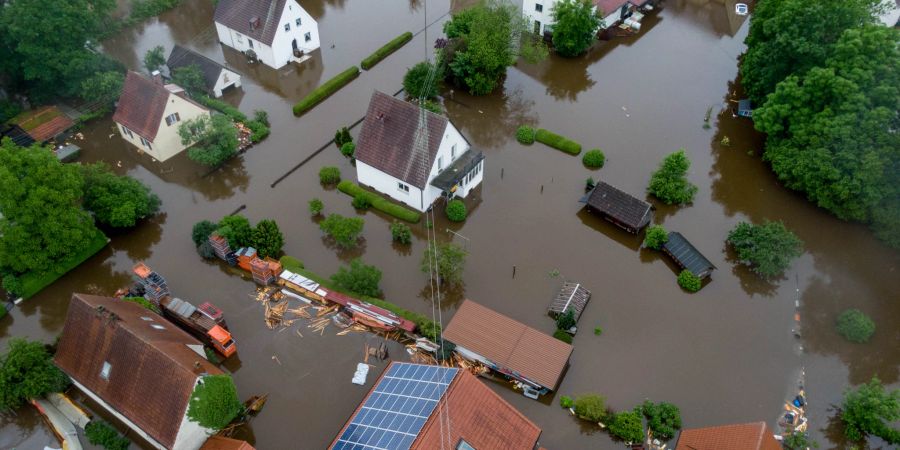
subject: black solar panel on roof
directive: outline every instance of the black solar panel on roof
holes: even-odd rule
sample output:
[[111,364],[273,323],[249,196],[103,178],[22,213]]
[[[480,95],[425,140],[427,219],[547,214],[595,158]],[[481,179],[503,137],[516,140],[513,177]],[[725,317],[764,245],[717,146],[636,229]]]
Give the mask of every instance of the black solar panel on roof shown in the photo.
[[408,450],[425,424],[459,369],[406,363],[394,363],[380,380],[333,447],[336,450],[373,449],[396,450]]

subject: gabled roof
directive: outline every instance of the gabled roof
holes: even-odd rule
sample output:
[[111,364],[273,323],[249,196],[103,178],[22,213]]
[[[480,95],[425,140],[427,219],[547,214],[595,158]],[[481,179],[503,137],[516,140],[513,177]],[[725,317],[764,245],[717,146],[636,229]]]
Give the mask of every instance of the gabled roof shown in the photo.
[[175,44],[172,50],[167,61],[167,65],[172,73],[178,68],[196,65],[202,74],[207,90],[210,91],[214,88],[222,70],[227,70],[224,66],[198,53]]
[[123,125],[133,132],[150,141],[155,140],[170,93],[164,86],[133,71],[129,71],[125,79],[122,94],[119,99],[117,108],[112,120]]
[[684,236],[677,232],[669,232],[667,241],[663,246],[664,251],[672,257],[679,266],[689,271],[698,277],[704,278],[710,274],[716,267],[690,243]]
[[35,141],[41,143],[45,142],[59,135],[74,126],[74,121],[63,113],[60,109],[55,106],[46,106],[33,110],[24,112],[10,121],[17,125],[23,130]]
[[[219,0],[214,15],[214,21],[223,25],[255,40],[271,46],[277,32],[280,28],[279,23],[287,0]],[[258,26],[251,28],[251,23],[254,19],[258,19]]]
[[[187,346],[203,344],[160,316],[136,304],[112,298],[75,293],[70,302],[66,320],[54,361],[66,374],[102,399],[113,408],[138,426],[155,440],[169,448],[173,446],[197,378],[203,374],[222,374],[220,370]],[[106,380],[100,376],[105,362],[111,366]]]
[[775,439],[765,422],[754,422],[756,423],[736,424],[682,430],[678,439],[675,450],[781,450],[781,446]]
[[210,436],[199,450],[255,450],[254,447],[245,441],[221,436]]
[[599,212],[608,216],[634,229],[639,229],[650,222],[651,205],[647,202],[632,196],[600,180],[589,194],[586,201],[587,205]]
[[355,154],[356,159],[378,170],[418,188],[424,189],[448,123],[447,118],[428,111],[424,112],[427,119],[427,152],[416,151],[416,135],[419,127],[420,107],[375,90],[372,96],[367,113],[359,136]]
[[[629,2],[629,0],[594,0],[594,3],[601,11],[604,17],[609,15]],[[610,24],[606,24],[607,26]]]
[[453,343],[486,358],[502,368],[509,370],[552,390],[557,387],[568,362],[573,349],[571,345],[561,341],[470,300],[465,300],[455,314],[443,333],[443,337]]

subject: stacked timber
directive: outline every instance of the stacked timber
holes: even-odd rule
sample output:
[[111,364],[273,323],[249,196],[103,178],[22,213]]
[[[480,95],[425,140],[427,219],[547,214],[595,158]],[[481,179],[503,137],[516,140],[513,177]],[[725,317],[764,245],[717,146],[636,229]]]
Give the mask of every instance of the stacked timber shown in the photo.
[[144,291],[144,297],[149,301],[159,307],[162,299],[169,296],[170,292],[165,279],[142,262],[138,262],[133,268],[134,278],[137,283],[143,287]]
[[228,241],[223,237],[217,234],[218,233],[213,233],[209,238],[209,242],[213,249],[217,257],[228,262],[229,258],[229,254],[233,255],[230,248]]

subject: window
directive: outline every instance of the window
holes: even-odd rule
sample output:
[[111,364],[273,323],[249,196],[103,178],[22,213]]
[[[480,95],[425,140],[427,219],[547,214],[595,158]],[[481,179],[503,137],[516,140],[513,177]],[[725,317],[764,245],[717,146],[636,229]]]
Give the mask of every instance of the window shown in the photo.
[[102,378],[105,380],[109,380],[109,377],[111,369],[111,364],[108,362],[104,361],[101,371],[100,376]]
[[153,319],[149,317],[145,316],[141,316],[141,319],[145,321],[153,321]]
[[538,12],[542,12],[543,8],[543,5],[541,4],[537,4],[536,2],[535,7],[535,11]]
[[123,125],[121,126],[122,130],[122,134],[125,135],[127,134],[132,140],[134,137],[132,133],[128,128]]
[[152,150],[152,148],[151,143],[142,137],[141,136],[141,141],[142,145],[146,146],[148,149]]
[[310,32],[306,32],[304,36],[305,41],[307,42],[311,41],[311,34]]
[[156,324],[151,324],[151,327],[158,330],[164,330],[165,328],[164,326]]
[[451,160],[456,158],[456,144],[453,144],[451,148]]
[[291,31],[290,30],[290,23],[285,23],[284,26],[284,30],[287,32]]
[[251,49],[254,48],[254,45],[252,40],[248,38],[248,44]]
[[443,167],[443,163],[442,156],[439,156],[437,162],[438,167],[438,171],[441,171]]
[[180,121],[180,116],[177,112],[170,115],[165,118],[167,125],[169,126]]
[[399,190],[405,193],[409,193],[409,186],[403,183],[398,182],[398,190]]
[[534,23],[533,33],[536,34],[540,34],[541,24],[541,22],[537,20],[535,20]]
[[243,36],[239,33],[235,33],[235,39],[238,44],[243,44]]
[[302,22],[300,17],[295,20],[295,25],[299,28],[301,25]]

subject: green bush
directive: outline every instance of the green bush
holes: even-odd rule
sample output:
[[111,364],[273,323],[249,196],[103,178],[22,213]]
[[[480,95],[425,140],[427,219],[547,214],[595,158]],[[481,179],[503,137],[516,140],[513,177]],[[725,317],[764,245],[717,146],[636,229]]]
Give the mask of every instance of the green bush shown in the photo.
[[363,230],[364,224],[364,220],[360,218],[349,218],[336,214],[331,214],[319,223],[320,229],[333,239],[340,247],[347,248],[353,248],[357,246],[359,237]]
[[581,144],[564,137],[556,134],[544,129],[537,129],[535,136],[535,140],[544,144],[572,155],[578,155],[581,151]]
[[874,333],[876,328],[875,324],[870,317],[857,309],[849,309],[841,313],[836,322],[836,328],[839,334],[849,341],[856,343],[864,343],[869,341]]
[[323,202],[319,198],[315,198],[309,201],[309,211],[313,216],[317,216],[321,214],[323,210],[324,206]]
[[192,229],[192,239],[196,247],[199,247],[202,243],[207,241],[210,235],[218,229],[218,224],[212,222],[207,220],[202,220],[194,225]]
[[366,190],[349,180],[345,180],[340,182],[337,187],[342,192],[355,198],[360,195],[364,195],[368,197],[371,204],[375,209],[402,220],[412,223],[417,223],[420,219],[420,213],[400,205],[391,202],[380,195]]
[[701,279],[688,270],[686,269],[681,271],[677,278],[678,285],[684,289],[690,292],[696,292],[700,290],[702,286],[702,282]]
[[647,228],[644,241],[644,246],[656,250],[660,250],[664,244],[668,242],[668,234],[665,229],[665,228],[660,225],[653,225]]
[[598,326],[594,328],[594,333],[596,336],[600,336],[601,335],[603,331],[602,327]]
[[574,405],[574,400],[570,397],[564,395],[560,397],[560,406],[563,408],[567,408],[565,409],[572,408]]
[[596,423],[605,420],[607,416],[607,409],[605,403],[605,398],[599,395],[593,394],[588,394],[577,397],[574,402],[574,409],[577,416],[588,421]]
[[145,308],[158,314],[162,311],[154,304],[143,297],[123,297],[122,300],[128,302],[134,303],[139,305]]
[[95,418],[85,426],[85,435],[91,444],[101,446],[107,450],[125,450],[130,446],[130,440],[122,436],[110,425]]
[[599,149],[592,149],[584,154],[582,160],[583,164],[587,167],[592,168],[602,168],[605,163],[605,156],[603,152]]
[[283,268],[291,272],[298,273],[298,271],[304,269],[303,263],[298,259],[294,257],[287,255],[283,255],[279,260]]
[[320,169],[319,173],[320,183],[324,185],[332,185],[341,181],[341,174],[339,168],[332,166],[325,166]]
[[753,271],[764,278],[770,278],[778,275],[788,268],[792,260],[801,255],[803,242],[780,222],[771,222],[767,221],[760,225],[754,225],[743,221],[728,233],[727,242],[733,246],[741,262],[750,265]]
[[353,141],[352,137],[350,134],[348,127],[345,126],[337,130],[335,133],[334,144],[340,149],[344,144],[349,143]]
[[403,244],[410,244],[412,240],[412,235],[411,230],[409,226],[403,223],[395,221],[390,225],[390,229],[393,241]]
[[690,166],[690,162],[683,148],[675,152],[666,156],[658,168],[652,175],[648,188],[648,192],[656,197],[664,203],[669,205],[690,203],[699,189],[687,180],[687,172]]
[[238,398],[236,388],[230,375],[207,375],[202,378],[201,382],[196,385],[189,401],[187,416],[190,420],[199,424],[203,427],[215,430],[220,430],[229,424],[244,408]]
[[[427,61],[418,63],[408,70],[403,79],[403,86],[404,90],[409,97],[417,99],[424,97],[428,99],[436,98],[439,94],[438,85],[440,77],[440,73],[431,78],[431,73],[434,68],[433,64]],[[428,108],[426,101],[426,110]]]
[[232,250],[236,250],[242,247],[253,246],[253,229],[248,219],[242,215],[236,214],[223,217],[219,223],[219,227],[216,233],[227,240]]
[[377,50],[369,56],[362,60],[361,66],[364,70],[368,70],[375,66],[379,62],[400,48],[412,39],[413,35],[411,32],[405,32],[389,42]]
[[654,403],[648,400],[641,405],[641,410],[643,414],[647,419],[648,428],[653,432],[654,437],[658,438],[664,441],[672,439],[677,431],[681,428],[682,424],[679,407],[667,402]]
[[332,275],[331,279],[334,284],[341,288],[367,296],[376,297],[382,293],[379,284],[382,277],[382,273],[376,266],[363,264],[359,258],[352,260],[349,266],[343,266],[339,268],[338,272]]
[[8,293],[13,294],[17,294],[22,291],[22,286],[20,278],[13,274],[8,274],[2,277],[2,288]]
[[270,124],[267,111],[263,110],[254,110],[253,121],[261,123],[268,127]]
[[517,129],[516,134],[516,139],[521,143],[527,145],[533,144],[535,140],[535,129],[528,126],[522,125]]
[[236,122],[246,123],[248,120],[247,116],[239,110],[231,105],[221,100],[212,98],[205,95],[195,97],[197,102],[212,109],[216,110],[232,118]]
[[299,116],[311,109],[329,96],[356,78],[359,74],[359,70],[355,65],[324,83],[294,105],[293,112],[294,116]]
[[354,157],[355,153],[355,144],[352,142],[346,142],[341,146],[340,151],[344,156],[350,158]]
[[594,177],[588,177],[585,182],[585,186],[586,190],[590,190],[596,187],[596,181],[592,178]]
[[554,332],[553,337],[561,341],[571,344],[573,339],[571,335],[566,332],[565,330],[558,329]]
[[562,330],[568,330],[575,326],[576,322],[574,313],[574,309],[570,308],[563,313],[557,316],[556,323],[557,329]]
[[467,216],[467,209],[465,204],[462,200],[458,199],[454,199],[449,202],[446,207],[445,212],[449,220],[453,222],[461,222],[465,220]]
[[11,411],[20,407],[29,399],[43,396],[51,392],[62,392],[69,383],[68,377],[54,365],[51,354],[43,343],[35,341],[28,341],[22,338],[14,337],[7,342],[7,353],[0,355],[0,411]]
[[643,441],[644,436],[642,416],[636,411],[627,411],[614,414],[608,426],[609,434],[626,442],[639,443]]
[[259,221],[252,231],[251,238],[251,244],[257,251],[259,258],[274,257],[281,253],[284,243],[284,237],[277,224],[274,220],[268,219],[264,219]]
[[369,196],[363,195],[361,194],[354,197],[351,203],[354,208],[358,209],[363,210],[367,209],[372,206]]
[[217,256],[214,249],[212,245],[209,241],[205,241],[195,248],[200,256],[205,259],[212,259]]
[[257,143],[263,140],[270,135],[270,128],[265,124],[261,122],[255,121],[249,121],[244,124],[251,130],[251,134],[250,139],[252,143]]

